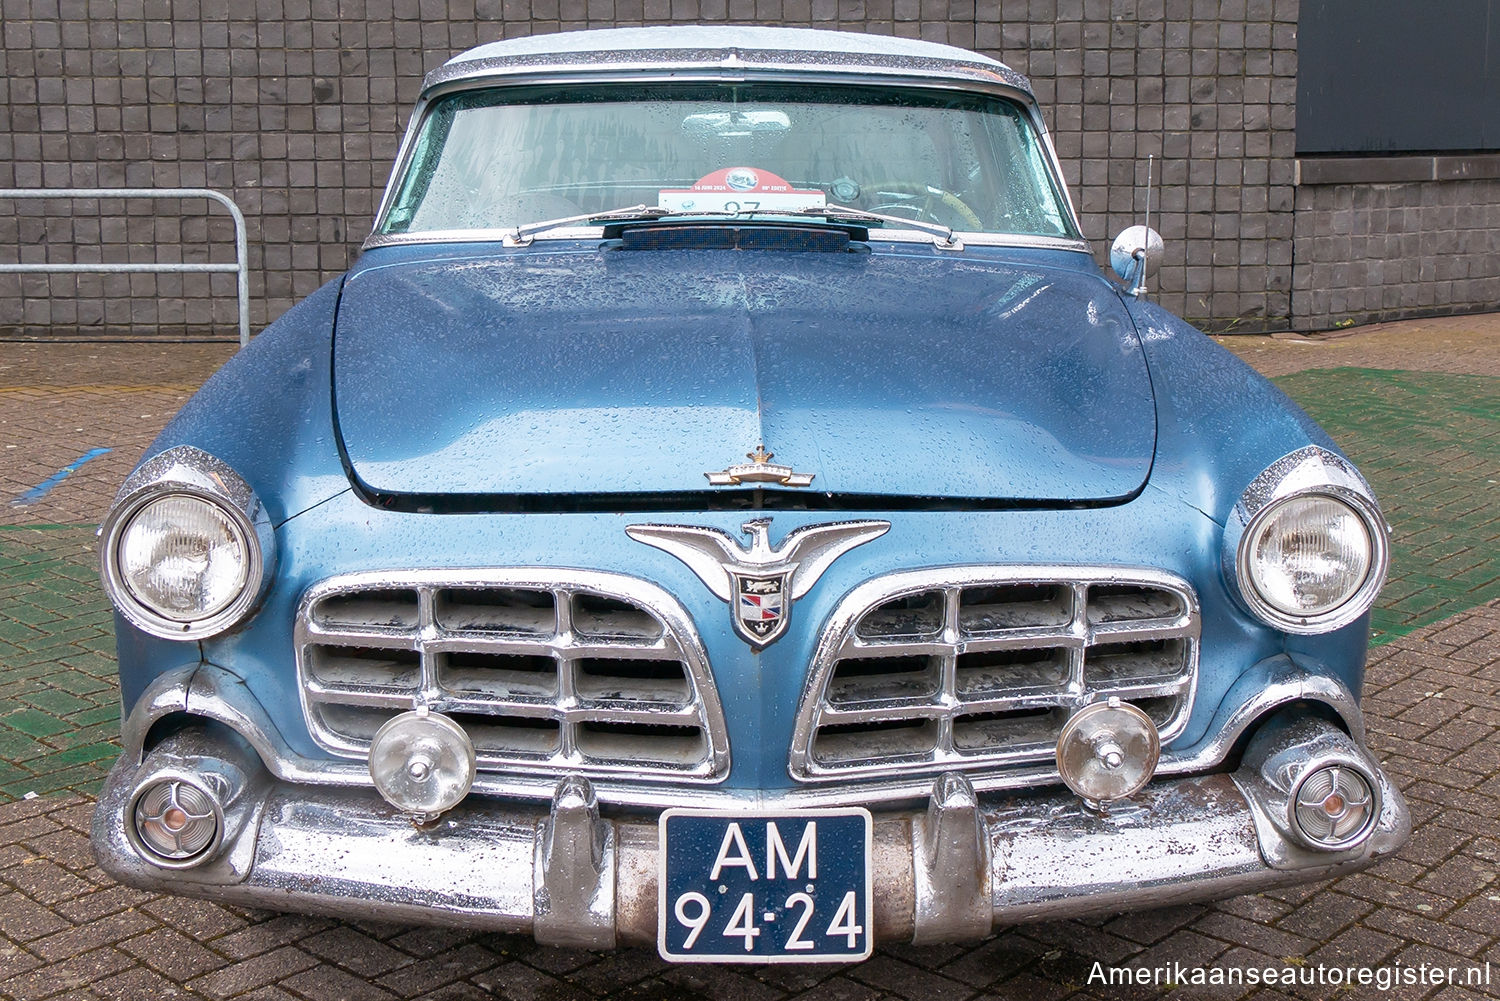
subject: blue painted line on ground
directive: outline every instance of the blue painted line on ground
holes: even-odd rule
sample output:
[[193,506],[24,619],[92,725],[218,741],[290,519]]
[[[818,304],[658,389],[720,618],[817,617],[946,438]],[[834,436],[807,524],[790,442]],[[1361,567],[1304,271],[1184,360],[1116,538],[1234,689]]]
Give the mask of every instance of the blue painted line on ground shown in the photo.
[[111,448],[93,448],[70,464],[11,501],[12,506],[28,506],[39,502],[55,487],[76,470],[92,459],[110,452]]

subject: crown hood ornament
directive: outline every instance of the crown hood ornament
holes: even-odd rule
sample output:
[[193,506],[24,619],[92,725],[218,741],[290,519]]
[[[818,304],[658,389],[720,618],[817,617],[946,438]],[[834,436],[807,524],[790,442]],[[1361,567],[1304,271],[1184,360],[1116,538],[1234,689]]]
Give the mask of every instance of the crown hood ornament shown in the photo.
[[661,549],[685,563],[717,597],[731,605],[731,620],[737,633],[758,651],[778,639],[788,627],[792,602],[807,593],[832,562],[850,550],[887,533],[891,524],[883,519],[813,525],[791,531],[776,549],[769,544],[770,518],[748,521],[741,530],[752,538],[749,547],[739,545],[731,534],[715,528],[683,525],[631,525],[625,531],[634,540]]
[[786,486],[809,486],[816,474],[796,473],[791,466],[770,463],[775,454],[767,452],[763,443],[757,445],[756,450],[745,455],[752,462],[732,465],[719,472],[708,472],[704,474],[712,486],[739,485],[745,483],[775,483]]

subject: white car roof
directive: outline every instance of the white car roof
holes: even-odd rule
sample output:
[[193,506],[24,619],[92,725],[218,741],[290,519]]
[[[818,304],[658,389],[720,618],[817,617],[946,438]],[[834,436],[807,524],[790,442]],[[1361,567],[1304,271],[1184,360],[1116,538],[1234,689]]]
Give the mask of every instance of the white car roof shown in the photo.
[[527,36],[484,44],[453,57],[447,65],[491,58],[586,52],[623,52],[646,50],[683,49],[693,50],[740,48],[848,54],[863,54],[932,59],[1005,66],[997,60],[954,46],[921,40],[843,31],[745,25],[672,25],[585,30]]
[[442,85],[521,75],[531,76],[596,71],[602,73],[657,69],[730,69],[797,70],[843,74],[867,72],[886,77],[939,78],[1001,84],[1030,96],[1032,92],[1026,79],[997,60],[957,47],[923,40],[841,31],[743,25],[669,25],[588,30],[528,36],[485,44],[459,54],[427,76],[423,91]]

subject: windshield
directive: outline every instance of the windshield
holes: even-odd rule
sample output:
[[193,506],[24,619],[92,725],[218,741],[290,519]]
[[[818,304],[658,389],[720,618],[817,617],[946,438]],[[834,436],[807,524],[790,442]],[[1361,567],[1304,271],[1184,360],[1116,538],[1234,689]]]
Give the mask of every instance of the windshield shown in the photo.
[[970,232],[1058,237],[1076,236],[1035,131],[1019,104],[998,96],[854,86],[771,83],[698,84],[694,83],[466,91],[432,103],[378,233],[391,234],[501,229],[551,219],[605,212],[642,204],[688,214],[806,212],[837,204]]

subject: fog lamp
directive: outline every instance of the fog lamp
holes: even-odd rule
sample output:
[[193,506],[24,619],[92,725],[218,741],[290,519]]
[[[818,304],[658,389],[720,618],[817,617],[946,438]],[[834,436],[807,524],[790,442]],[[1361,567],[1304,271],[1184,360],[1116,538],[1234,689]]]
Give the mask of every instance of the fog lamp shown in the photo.
[[1375,817],[1374,798],[1369,782],[1356,769],[1340,765],[1328,765],[1310,772],[1299,785],[1292,801],[1292,817],[1296,828],[1308,843],[1315,847],[1333,850],[1347,849],[1362,841],[1372,830]]
[[167,779],[149,786],[137,796],[133,813],[135,840],[138,847],[143,848],[149,860],[170,867],[182,867],[195,863],[217,843],[221,829],[220,807],[208,793],[193,784],[175,779]]
[[475,751],[464,730],[449,717],[422,709],[401,714],[387,721],[376,733],[370,748],[369,768],[377,790],[387,802],[422,822],[432,819],[459,803],[469,793],[475,774]]
[[1160,752],[1160,740],[1154,724],[1142,710],[1116,697],[1104,702],[1093,703],[1073,715],[1064,727],[1058,741],[1056,757],[1059,774],[1070,789],[1088,802],[1105,802],[1129,797],[1141,789],[1153,776]]

